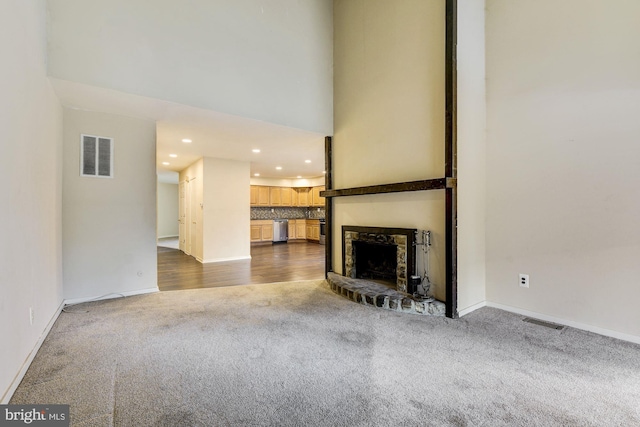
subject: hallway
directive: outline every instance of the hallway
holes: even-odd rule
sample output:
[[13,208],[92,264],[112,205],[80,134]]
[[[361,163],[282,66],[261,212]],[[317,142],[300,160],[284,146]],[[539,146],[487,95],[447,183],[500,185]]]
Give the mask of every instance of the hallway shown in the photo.
[[252,246],[251,251],[252,260],[247,260],[202,264],[179,250],[165,247],[158,246],[158,287],[162,291],[230,286],[250,284],[257,284],[303,280],[324,279],[325,246],[314,243],[303,242],[297,243]]

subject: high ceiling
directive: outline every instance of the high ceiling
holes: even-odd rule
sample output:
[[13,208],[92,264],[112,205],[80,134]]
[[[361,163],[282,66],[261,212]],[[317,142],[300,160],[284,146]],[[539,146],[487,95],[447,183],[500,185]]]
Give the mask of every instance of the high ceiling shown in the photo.
[[[324,175],[324,135],[301,130],[174,103],[63,80],[51,78],[52,84],[63,105],[67,107],[128,116],[157,121],[157,168],[159,176],[166,175],[169,171],[178,172],[202,156],[250,162],[251,175],[258,174],[263,178],[293,179],[298,178],[312,178]],[[183,143],[182,139],[189,139],[192,143]],[[255,148],[261,152],[255,153]]]

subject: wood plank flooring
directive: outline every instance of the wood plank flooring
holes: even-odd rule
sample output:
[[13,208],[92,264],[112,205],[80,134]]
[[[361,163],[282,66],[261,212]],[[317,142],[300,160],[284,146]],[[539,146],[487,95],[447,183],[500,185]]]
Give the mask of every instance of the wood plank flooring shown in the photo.
[[158,283],[160,291],[230,286],[249,284],[257,284],[290,281],[324,279],[325,246],[316,243],[298,242],[252,246],[251,251],[252,260],[247,260],[202,264],[179,250],[165,247],[158,247]]

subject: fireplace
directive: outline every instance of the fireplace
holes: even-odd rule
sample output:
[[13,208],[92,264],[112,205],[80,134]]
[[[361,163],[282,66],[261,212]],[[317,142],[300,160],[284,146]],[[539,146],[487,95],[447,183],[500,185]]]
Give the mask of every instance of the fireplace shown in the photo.
[[347,277],[384,282],[400,292],[407,292],[408,278],[414,273],[416,258],[415,244],[417,229],[371,227],[343,226],[343,274]]

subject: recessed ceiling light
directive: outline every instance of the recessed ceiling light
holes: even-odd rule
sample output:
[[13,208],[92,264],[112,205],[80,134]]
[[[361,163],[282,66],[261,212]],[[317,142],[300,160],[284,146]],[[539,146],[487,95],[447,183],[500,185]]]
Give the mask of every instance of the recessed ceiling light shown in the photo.
[[177,158],[177,154],[169,154],[169,157],[173,158]]
[[323,170],[323,174],[326,174],[328,172],[324,171]]
[[255,178],[256,177],[260,176],[260,173],[254,173]]
[[301,179],[302,177],[301,176],[297,176],[297,179]]
[[311,160],[305,160],[305,163],[311,163]]
[[259,149],[253,149],[252,152],[255,153],[259,153],[262,151]]
[[185,139],[187,138],[181,140],[183,141],[181,142],[186,143],[190,143],[193,141],[190,139]]
[[162,162],[162,164],[168,166],[166,165],[170,165],[170,163],[168,162]]
[[277,170],[282,170],[282,167],[281,166],[277,166],[276,169]]

